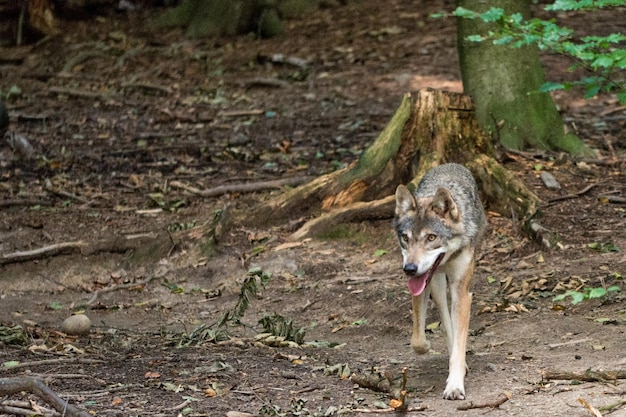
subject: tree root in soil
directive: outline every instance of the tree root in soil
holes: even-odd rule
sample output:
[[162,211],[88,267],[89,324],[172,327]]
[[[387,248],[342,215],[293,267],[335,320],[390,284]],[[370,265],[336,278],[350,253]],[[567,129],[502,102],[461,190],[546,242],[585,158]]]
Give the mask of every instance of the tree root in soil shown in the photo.
[[139,247],[144,244],[146,238],[153,240],[158,238],[158,234],[141,234],[143,235],[125,236],[115,236],[111,238],[89,243],[84,241],[63,242],[46,246],[31,250],[0,254],[0,265],[24,262],[40,259],[48,258],[60,254],[74,254],[91,255],[103,252],[119,253],[123,253]]
[[[66,401],[62,399],[49,388],[45,384],[42,380],[30,377],[16,377],[14,378],[0,378],[0,395],[6,396],[25,391],[33,394],[44,400],[63,416],[70,417],[92,417],[89,413],[82,411],[71,405]],[[19,407],[11,406],[7,406],[12,408],[10,412],[17,415],[28,415],[39,414],[39,412]]]
[[172,181],[169,185],[175,188],[179,188],[194,194],[204,197],[217,197],[229,193],[248,193],[270,189],[279,188],[286,186],[293,186],[302,184],[310,180],[310,177],[295,177],[282,179],[241,184],[224,185],[204,190],[185,184],[179,181]]
[[419,90],[415,98],[406,93],[394,115],[375,141],[361,155],[358,161],[343,169],[318,177],[311,181],[277,196],[257,207],[254,214],[246,219],[249,224],[272,223],[290,216],[301,216],[312,218],[292,235],[291,239],[301,239],[333,230],[339,222],[358,221],[393,217],[393,201],[388,197],[393,195],[398,184],[410,183],[415,187],[428,169],[446,162],[456,162],[466,165],[474,175],[482,193],[483,200],[492,210],[507,216],[512,215],[527,230],[538,212],[541,200],[511,172],[498,163],[492,141],[480,128],[474,116],[474,108],[470,98],[461,94],[429,89]]

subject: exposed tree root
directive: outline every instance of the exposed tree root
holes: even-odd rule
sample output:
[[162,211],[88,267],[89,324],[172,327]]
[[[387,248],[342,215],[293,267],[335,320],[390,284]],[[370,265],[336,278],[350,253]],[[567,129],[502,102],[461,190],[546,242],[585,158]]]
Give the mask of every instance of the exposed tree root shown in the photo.
[[539,209],[540,201],[517,177],[497,162],[491,140],[480,128],[474,116],[474,107],[469,97],[461,94],[429,89],[419,91],[415,97],[406,94],[396,112],[374,143],[364,151],[358,161],[348,167],[320,177],[277,196],[256,210],[256,215],[243,220],[256,224],[282,220],[290,216],[308,216],[312,219],[292,235],[291,239],[301,239],[328,231],[339,223],[392,217],[394,204],[392,196],[398,184],[410,183],[415,186],[428,169],[445,162],[457,162],[465,165],[472,171],[481,189],[483,200],[492,210],[520,221],[526,229]]
[[24,391],[29,392],[41,398],[57,410],[62,416],[71,417],[92,417],[89,413],[80,410],[62,399],[58,396],[49,388],[45,384],[42,380],[30,377],[17,377],[13,378],[0,378],[0,395],[6,396],[18,393]]
[[161,235],[153,234],[147,234],[131,236],[114,236],[110,238],[91,243],[83,241],[65,242],[54,244],[31,250],[0,254],[0,265],[30,261],[38,259],[43,259],[62,254],[76,254],[91,255],[102,252],[123,253],[133,249],[141,248],[146,242],[146,240],[155,241]]
[[389,218],[393,213],[395,205],[395,197],[392,195],[383,199],[367,202],[360,202],[354,203],[346,207],[333,210],[322,215],[307,222],[294,233],[290,237],[291,240],[299,240],[307,237],[319,235],[330,230],[338,224],[365,220],[382,219]]
[[175,188],[179,188],[194,194],[204,197],[215,197],[229,193],[248,193],[270,189],[279,188],[286,186],[293,186],[301,184],[310,180],[310,177],[295,177],[277,180],[273,180],[241,184],[224,185],[209,189],[203,190],[190,186],[179,181],[172,181],[169,185]]

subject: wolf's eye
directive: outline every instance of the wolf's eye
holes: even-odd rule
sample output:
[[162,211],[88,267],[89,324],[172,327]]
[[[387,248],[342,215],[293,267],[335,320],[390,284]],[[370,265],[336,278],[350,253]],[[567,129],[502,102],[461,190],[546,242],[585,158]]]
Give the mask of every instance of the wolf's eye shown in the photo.
[[430,242],[432,242],[436,240],[437,239],[437,235],[433,234],[429,234],[427,237],[427,240]]
[[400,238],[402,242],[407,243],[408,243],[409,239],[409,237],[407,233],[401,233]]

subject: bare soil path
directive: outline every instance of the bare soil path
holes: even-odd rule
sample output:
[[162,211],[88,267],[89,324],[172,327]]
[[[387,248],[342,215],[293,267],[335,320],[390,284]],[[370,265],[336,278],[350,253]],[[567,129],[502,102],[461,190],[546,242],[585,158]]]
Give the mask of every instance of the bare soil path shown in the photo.
[[[475,277],[466,401],[452,402],[441,399],[447,373],[446,344],[432,309],[432,353],[417,357],[410,349],[410,303],[390,220],[343,226],[336,235],[289,245],[284,239],[301,219],[289,217],[280,228],[229,226],[211,255],[175,243],[158,264],[145,264],[114,237],[146,238],[158,233],[168,236],[212,220],[218,211],[250,211],[272,191],[224,194],[207,199],[171,185],[174,180],[201,189],[251,182],[319,175],[354,161],[383,128],[405,92],[430,87],[461,90],[453,21],[428,19],[429,14],[452,6],[448,2],[366,1],[321,11],[289,24],[288,36],[267,40],[244,37],[190,42],[177,31],[155,34],[141,29],[146,14],[109,14],[65,23],[64,35],[32,47],[17,60],[0,59],[0,88],[4,94],[15,84],[22,93],[8,101],[13,130],[31,141],[37,158],[21,159],[5,145],[0,146],[0,255],[73,242],[78,250],[54,253],[32,261],[0,263],[0,322],[3,330],[19,323],[29,336],[19,344],[0,343],[0,377],[39,376],[64,399],[96,416],[222,416],[231,411],[261,415],[367,415],[389,403],[389,395],[357,386],[345,377],[353,373],[387,372],[397,379],[407,367],[410,404],[409,416],[591,416],[579,398],[598,408],[626,400],[623,379],[576,383],[566,379],[546,380],[545,372],[625,371],[626,205],[609,202],[605,196],[625,197],[626,110],[610,95],[583,101],[576,91],[555,95],[569,127],[598,151],[598,161],[577,162],[561,155],[511,154],[505,162],[544,200],[542,224],[557,234],[560,245],[549,251],[520,234],[514,221],[489,213],[490,226]],[[240,326],[230,326],[231,340],[180,347],[198,326],[213,324],[236,305],[241,286],[253,266],[272,274],[269,284],[251,299]],[[257,320],[276,312],[306,330],[305,347],[272,347],[253,339],[262,329]],[[626,8],[607,13],[562,15],[560,19],[584,33],[626,32]],[[623,291],[577,304],[551,301],[556,294],[618,285]],[[60,332],[61,322],[75,311],[84,311],[94,323],[88,335],[68,336]],[[547,72],[553,81],[575,76],[561,58],[545,56]],[[497,408],[456,409],[461,405],[493,403],[505,392],[511,398]],[[541,170],[554,174],[562,189],[547,191],[540,178]],[[602,411],[603,415],[626,416],[625,405]],[[305,60],[304,66],[281,62],[275,54]],[[1,401],[35,399],[19,393]]]

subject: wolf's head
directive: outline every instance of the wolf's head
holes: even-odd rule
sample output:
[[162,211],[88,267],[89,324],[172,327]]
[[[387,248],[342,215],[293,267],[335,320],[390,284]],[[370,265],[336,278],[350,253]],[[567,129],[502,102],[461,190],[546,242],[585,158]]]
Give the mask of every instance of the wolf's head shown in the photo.
[[420,295],[428,285],[438,267],[443,264],[461,247],[462,241],[460,237],[463,227],[461,220],[461,214],[449,191],[444,188],[439,188],[433,196],[417,198],[404,186],[400,184],[396,191],[396,206],[394,223],[403,257],[403,269],[409,279],[408,284],[410,293],[414,296]]

